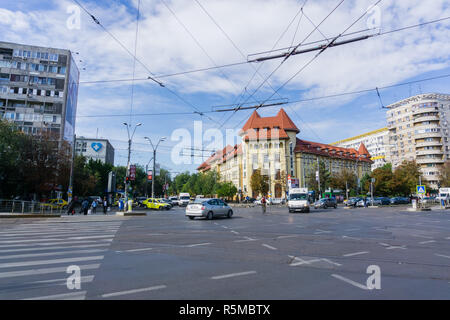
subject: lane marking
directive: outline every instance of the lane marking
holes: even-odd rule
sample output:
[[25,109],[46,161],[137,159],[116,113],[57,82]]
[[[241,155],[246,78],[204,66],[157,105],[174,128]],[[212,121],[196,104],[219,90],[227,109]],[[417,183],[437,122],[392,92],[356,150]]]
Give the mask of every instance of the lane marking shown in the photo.
[[[136,249],[126,250],[123,252],[133,252],[148,251],[154,249],[152,248],[142,248],[140,249]],[[119,252],[121,251],[116,251]]]
[[234,242],[243,242],[254,241],[258,241],[258,239],[254,239],[246,236],[243,238],[247,238],[244,240],[234,240]]
[[107,294],[103,294],[101,297],[105,298],[119,296],[137,293],[151,291],[163,289],[167,288],[167,286],[165,285],[160,285],[158,286],[154,286],[146,288],[137,289],[124,291],[111,293]]
[[269,249],[273,250],[277,250],[278,249],[274,247],[266,244],[263,244],[261,245]]
[[239,234],[240,233],[233,230],[231,232],[235,234]]
[[244,272],[228,274],[216,276],[211,277],[212,280],[216,280],[228,278],[242,276],[247,275],[254,274],[258,273],[255,271],[246,271],[248,272]]
[[357,231],[361,229],[359,228],[352,228],[354,229],[349,229],[343,230],[347,232],[353,231]]
[[367,288],[368,287],[361,284],[349,279],[342,276],[335,274],[330,275],[335,278],[350,284],[361,289],[366,290],[370,290]]
[[330,264],[338,266],[342,266],[342,264],[337,263],[325,258],[317,258],[307,261],[300,258],[299,257],[289,256],[289,257],[294,260],[290,263],[290,266],[297,266],[306,264],[308,265],[313,263],[318,262],[324,261]]
[[291,238],[298,237],[298,235],[287,235],[285,236],[278,236],[277,239],[282,239]]
[[425,244],[437,242],[434,240],[431,240],[427,241],[419,242],[419,244]]
[[386,250],[399,249],[407,250],[405,249],[407,249],[405,245],[401,246],[391,246],[386,248]]
[[24,299],[22,300],[57,300],[61,299],[66,300],[84,300],[86,295],[87,291],[82,291],[78,292],[70,293],[54,295],[37,297]]
[[437,256],[446,258],[450,259],[450,256],[443,255],[439,254],[434,254]]
[[[18,252],[35,251],[51,250],[58,249],[77,249],[95,247],[99,247],[110,246],[110,243],[106,243],[102,244],[92,244],[76,246],[58,246],[50,247],[36,248],[34,247],[22,249],[16,249],[0,250],[0,253]],[[67,251],[69,253],[74,251]]]
[[347,236],[343,235],[345,236],[342,236],[342,238],[347,239],[358,240],[362,240],[359,238]]
[[[31,284],[50,283],[54,283],[61,282],[61,285],[66,285],[67,283],[67,278],[64,278],[60,279],[44,280],[29,282],[27,282]],[[93,281],[94,277],[94,275],[89,275],[91,276],[82,276],[80,279],[82,284],[83,283],[88,283]]]
[[315,230],[318,231],[314,234],[332,233],[331,232],[333,231],[329,231],[318,229]]
[[[37,243],[29,244],[22,244],[4,245],[0,245],[0,248],[4,248],[21,247],[25,247],[30,248],[30,246],[50,246],[55,245],[55,243],[41,242]],[[79,241],[75,241],[68,244],[94,244],[100,242],[111,242],[114,240],[112,239],[97,239],[99,240]]]
[[192,247],[203,246],[210,245],[213,243],[202,243],[198,244],[186,245],[186,247]]
[[96,253],[108,251],[105,249],[91,249],[89,250],[82,250],[64,251],[52,252],[44,253],[26,254],[12,255],[0,256],[0,260],[4,259],[25,258],[47,256],[66,255],[75,254],[92,253]]
[[[6,278],[22,276],[39,275],[44,274],[57,273],[61,273],[59,272],[65,273],[67,269],[67,267],[56,267],[54,268],[33,269],[29,270],[17,271],[4,272],[0,273],[0,278]],[[87,270],[94,269],[98,269],[100,266],[100,264],[92,264],[90,265],[81,265],[80,268],[82,271]]]
[[368,254],[369,252],[364,251],[362,252],[358,252],[346,254],[342,255],[345,257],[349,257],[359,255]]
[[65,239],[69,240],[77,240],[92,239],[109,238],[116,236],[114,235],[116,234],[112,234],[110,235],[94,236],[90,236],[86,237],[82,236],[78,237],[71,237]]
[[68,263],[86,261],[98,260],[102,260],[104,257],[103,255],[101,256],[94,256],[84,257],[68,258],[60,259],[48,260],[26,261],[22,262],[4,263],[0,264],[0,268],[4,268],[21,267],[25,266],[44,265],[49,264]]

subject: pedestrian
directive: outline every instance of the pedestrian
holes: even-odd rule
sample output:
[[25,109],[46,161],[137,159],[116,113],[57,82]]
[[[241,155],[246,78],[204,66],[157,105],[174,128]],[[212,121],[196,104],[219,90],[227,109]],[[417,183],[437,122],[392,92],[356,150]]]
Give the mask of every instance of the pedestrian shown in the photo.
[[264,215],[266,212],[266,200],[264,196],[263,196],[261,200],[262,210]]
[[364,207],[367,208],[368,206],[367,196],[366,198],[365,196],[364,201]]
[[124,207],[124,203],[123,198],[120,198],[118,202],[119,204],[119,211],[123,211]]
[[106,197],[104,197],[103,202],[103,211],[106,216],[107,213],[108,203]]
[[82,201],[81,209],[85,216],[86,215],[87,215],[89,207],[89,203],[87,199],[84,199],[83,203]]
[[92,206],[92,214],[96,214],[96,210],[97,206],[98,205],[97,200],[94,200],[92,203],[91,208]]

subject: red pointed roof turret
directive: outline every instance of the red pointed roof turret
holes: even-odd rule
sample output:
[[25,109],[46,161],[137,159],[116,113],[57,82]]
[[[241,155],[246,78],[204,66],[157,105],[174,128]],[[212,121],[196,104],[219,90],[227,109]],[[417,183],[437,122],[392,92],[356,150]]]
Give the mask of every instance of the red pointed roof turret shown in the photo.
[[360,155],[364,155],[368,157],[369,159],[371,156],[364,144],[365,143],[361,143],[359,148],[358,150],[358,154]]

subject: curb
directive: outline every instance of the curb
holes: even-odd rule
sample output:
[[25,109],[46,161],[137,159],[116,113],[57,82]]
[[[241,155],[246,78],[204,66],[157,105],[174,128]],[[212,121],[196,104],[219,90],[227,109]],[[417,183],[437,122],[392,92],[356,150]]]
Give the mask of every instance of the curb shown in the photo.
[[116,216],[147,216],[147,213],[145,212],[118,212],[117,211]]

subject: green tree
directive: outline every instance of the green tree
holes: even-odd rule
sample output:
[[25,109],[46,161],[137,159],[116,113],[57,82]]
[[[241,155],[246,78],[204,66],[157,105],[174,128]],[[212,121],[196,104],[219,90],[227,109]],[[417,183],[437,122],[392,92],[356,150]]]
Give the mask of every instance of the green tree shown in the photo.
[[266,196],[269,190],[269,188],[268,177],[261,174],[261,170],[260,169],[256,169],[253,173],[250,180],[250,184],[253,191],[256,195],[261,195]]
[[397,167],[393,174],[392,189],[394,194],[400,196],[404,196],[416,193],[416,186],[419,182],[419,178],[422,174],[421,173],[420,166],[414,161],[405,161],[398,167]]
[[[374,189],[374,194],[381,196],[393,196],[393,182],[394,176],[392,170],[392,165],[389,163],[382,167],[375,169],[372,173],[371,178],[375,178]],[[370,184],[370,180],[368,183]]]
[[450,161],[446,161],[440,171],[439,180],[441,187],[449,187],[450,185]]
[[217,193],[219,197],[223,197],[229,199],[231,198],[232,199],[236,194],[238,190],[237,189],[232,182],[223,182],[225,183],[220,183],[218,189],[217,188]]
[[338,173],[331,176],[330,179],[330,187],[334,189],[337,189],[342,190],[345,192],[347,187],[349,190],[353,190],[357,189],[357,177],[354,171],[345,168]]

